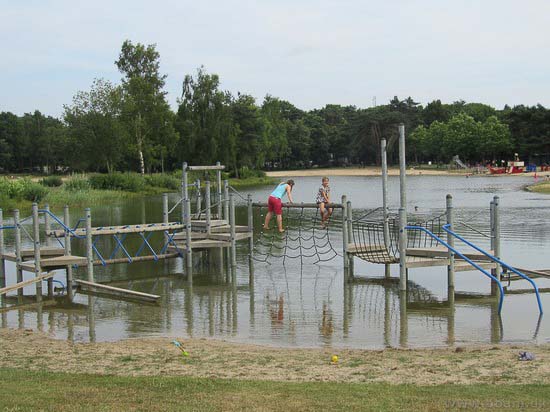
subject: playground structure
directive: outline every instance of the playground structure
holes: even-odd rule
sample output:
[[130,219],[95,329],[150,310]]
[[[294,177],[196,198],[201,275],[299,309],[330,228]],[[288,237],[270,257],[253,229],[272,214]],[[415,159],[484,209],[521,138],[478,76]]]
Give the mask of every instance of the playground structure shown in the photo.
[[[445,213],[424,221],[409,221],[406,206],[405,126],[399,125],[400,188],[400,207],[398,213],[391,213],[387,200],[388,173],[385,138],[381,140],[382,176],[382,207],[368,211],[360,217],[354,217],[351,202],[343,195],[341,202],[329,205],[335,212],[328,228],[319,228],[318,205],[313,203],[284,204],[288,231],[283,235],[261,231],[254,240],[254,218],[267,204],[252,201],[251,195],[245,197],[220,178],[225,167],[219,163],[212,166],[183,166],[180,198],[170,209],[167,194],[163,195],[163,222],[115,226],[93,227],[90,208],[85,209],[85,215],[71,228],[68,205],[64,209],[63,219],[58,217],[45,206],[42,210],[34,203],[31,216],[21,219],[18,210],[14,210],[12,223],[6,225],[0,208],[0,296],[16,291],[21,298],[25,287],[35,284],[37,303],[43,299],[42,282],[47,282],[47,296],[54,295],[53,276],[57,270],[65,270],[67,296],[72,302],[75,291],[150,302],[156,302],[160,296],[98,283],[94,278],[94,266],[182,258],[188,282],[193,280],[193,260],[205,254],[213,257],[232,274],[228,281],[235,282],[234,274],[237,263],[237,241],[247,241],[251,284],[254,276],[253,266],[255,261],[267,263],[274,259],[300,259],[301,264],[322,262],[339,257],[343,259],[344,283],[354,282],[354,257],[383,266],[386,280],[390,279],[390,265],[399,264],[398,290],[406,304],[408,289],[408,271],[415,268],[441,266],[447,267],[448,302],[455,302],[455,272],[478,270],[491,281],[492,293],[498,300],[498,313],[502,308],[504,295],[503,276],[510,280],[522,279],[529,282],[536,296],[540,314],[542,310],[538,287],[530,277],[550,277],[546,271],[520,270],[502,261],[500,247],[499,197],[495,196],[490,206],[491,250],[485,251],[456,233],[451,195],[447,196]],[[188,183],[188,171],[215,171],[216,177],[213,189],[209,179],[205,180],[203,196],[200,181]],[[235,215],[235,195],[246,204],[247,225],[237,225]],[[17,282],[6,286],[5,260],[15,262]],[[4,237],[5,230],[14,230],[14,251],[6,251]],[[100,249],[98,241],[108,236],[115,243],[110,253]],[[85,243],[83,255],[73,255],[73,241]],[[130,237],[138,238],[140,246],[132,251],[124,243]],[[85,267],[86,279],[73,279],[73,269]],[[22,249],[22,234],[27,234],[33,245],[33,249]],[[466,253],[455,247],[456,240],[474,250]],[[338,231],[341,235],[341,245],[335,246],[333,238]],[[32,236],[25,228],[26,221],[32,221]],[[33,272],[34,278],[24,280],[24,272]],[[172,222],[169,216],[179,211],[178,219]],[[46,241],[41,241],[41,226]],[[196,198],[191,200],[190,187]]]

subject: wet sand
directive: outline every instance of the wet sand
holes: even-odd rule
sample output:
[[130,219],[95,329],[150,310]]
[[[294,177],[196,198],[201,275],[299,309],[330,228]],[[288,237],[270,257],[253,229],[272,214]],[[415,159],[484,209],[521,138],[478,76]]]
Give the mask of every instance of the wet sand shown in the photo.
[[[209,339],[179,339],[190,355],[186,358],[172,342],[172,338],[131,339],[114,342],[90,343],[74,343],[54,339],[44,333],[17,329],[0,329],[0,367],[47,371],[128,376],[184,376],[254,380],[308,382],[312,381],[357,382],[382,382],[394,384],[407,384],[430,385],[449,383],[463,384],[490,383],[524,384],[533,383],[550,384],[550,345],[490,345],[411,350],[400,349],[373,350],[316,348],[308,349],[280,348],[252,345]],[[537,356],[535,361],[518,361],[519,350],[529,350]],[[337,363],[331,363],[331,357],[336,354],[339,358]]]

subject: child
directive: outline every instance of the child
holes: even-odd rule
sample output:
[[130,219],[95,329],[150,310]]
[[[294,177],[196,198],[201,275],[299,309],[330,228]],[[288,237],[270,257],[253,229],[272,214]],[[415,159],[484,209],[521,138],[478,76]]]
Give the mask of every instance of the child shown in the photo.
[[321,221],[321,227],[325,229],[327,220],[329,219],[334,209],[328,207],[330,203],[330,196],[329,177],[322,177],[322,184],[319,189],[316,200],[317,204],[318,204],[322,220]]
[[271,194],[268,199],[268,212],[266,216],[264,226],[263,225],[264,230],[269,230],[269,223],[273,213],[275,213],[277,222],[278,230],[280,234],[284,232],[282,225],[282,203],[281,198],[286,194],[288,197],[289,203],[293,203],[291,192],[294,185],[294,181],[290,179],[286,182],[281,182],[275,189]]

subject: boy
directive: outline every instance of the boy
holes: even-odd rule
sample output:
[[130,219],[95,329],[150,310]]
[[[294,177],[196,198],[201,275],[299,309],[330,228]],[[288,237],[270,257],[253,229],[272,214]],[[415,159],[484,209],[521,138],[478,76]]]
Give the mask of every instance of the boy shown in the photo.
[[317,196],[316,201],[319,207],[320,213],[322,218],[321,223],[321,227],[325,229],[327,220],[329,219],[333,211],[333,209],[329,207],[330,201],[330,196],[329,177],[322,177],[322,184],[319,189]]
[[284,232],[282,225],[282,203],[281,198],[286,194],[288,197],[289,203],[293,203],[291,192],[294,185],[294,181],[290,179],[286,182],[281,182],[275,189],[271,194],[268,199],[268,210],[263,227],[264,230],[269,230],[269,223],[273,213],[275,213],[277,222],[278,230],[280,234]]

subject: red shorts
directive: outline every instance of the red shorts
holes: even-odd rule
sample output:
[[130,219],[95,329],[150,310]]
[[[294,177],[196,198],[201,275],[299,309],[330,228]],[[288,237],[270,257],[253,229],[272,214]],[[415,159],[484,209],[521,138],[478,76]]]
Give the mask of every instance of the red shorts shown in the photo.
[[274,196],[269,196],[268,201],[268,211],[276,214],[277,215],[282,215],[282,204],[281,199]]

